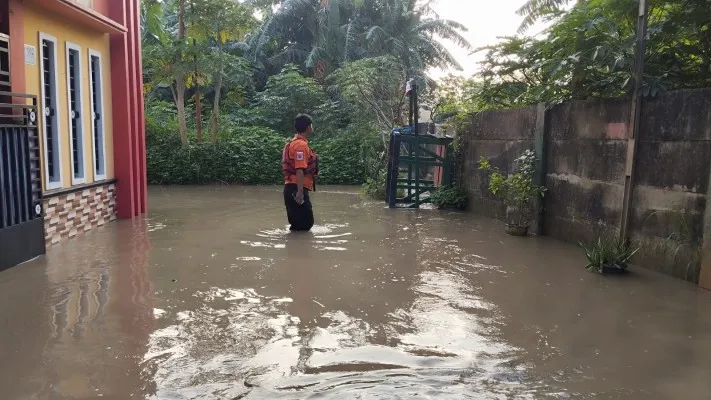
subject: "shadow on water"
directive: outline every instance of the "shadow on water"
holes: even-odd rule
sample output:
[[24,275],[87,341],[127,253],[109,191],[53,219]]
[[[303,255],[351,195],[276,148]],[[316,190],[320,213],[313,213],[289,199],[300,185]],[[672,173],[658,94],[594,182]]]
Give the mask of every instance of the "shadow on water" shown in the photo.
[[147,220],[117,223],[50,251],[46,258],[0,273],[0,290],[12,301],[0,305],[0,337],[3,341],[0,385],[13,398],[65,399],[94,398],[206,399],[417,398],[447,399],[556,398],[624,398],[637,399],[710,398],[711,348],[711,295],[682,282],[640,271],[622,281],[585,273],[579,249],[546,239],[507,237],[496,223],[465,214],[430,211],[387,210],[379,203],[364,202],[350,189],[329,188],[313,196],[318,220],[311,234],[286,231],[279,188],[151,188],[151,214]]

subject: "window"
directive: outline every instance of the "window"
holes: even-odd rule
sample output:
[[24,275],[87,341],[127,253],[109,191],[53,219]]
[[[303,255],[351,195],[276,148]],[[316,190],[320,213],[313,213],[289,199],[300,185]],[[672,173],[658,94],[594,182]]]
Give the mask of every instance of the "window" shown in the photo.
[[71,43],[66,43],[67,79],[68,111],[71,153],[72,177],[72,185],[85,183],[84,152],[83,118],[82,119],[83,107],[81,65],[81,48]]
[[46,190],[61,188],[62,184],[60,131],[59,132],[58,97],[57,85],[58,81],[57,64],[57,43],[56,38],[40,33],[40,52],[41,68],[40,75],[43,128],[43,139],[44,145]]
[[104,125],[103,94],[102,59],[100,53],[90,49],[89,54],[90,89],[91,93],[92,131],[95,179],[96,180],[102,180],[106,178]]
[[75,1],[84,6],[88,8],[92,8],[93,2],[93,0],[75,0]]

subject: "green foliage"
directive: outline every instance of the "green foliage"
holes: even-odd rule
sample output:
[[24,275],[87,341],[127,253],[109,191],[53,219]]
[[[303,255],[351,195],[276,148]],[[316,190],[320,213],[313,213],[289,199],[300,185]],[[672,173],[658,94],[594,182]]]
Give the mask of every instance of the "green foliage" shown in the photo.
[[[281,159],[283,147],[287,140],[283,134],[262,126],[242,126],[229,123],[224,124],[219,133],[219,142],[212,144],[190,142],[188,147],[181,147],[179,138],[175,134],[177,123],[174,111],[169,103],[154,100],[147,103],[146,118],[148,182],[152,184],[203,184],[216,182],[250,184],[282,184]],[[380,140],[371,132],[354,130],[329,137],[314,140],[312,144],[320,159],[320,173],[317,183],[324,184],[359,185],[364,183],[367,176],[372,176],[377,167],[377,159],[382,152]]]
[[324,184],[359,185],[363,184],[365,178],[373,173],[373,167],[381,144],[377,137],[371,133],[345,132],[338,135],[324,139],[315,139],[312,144],[314,149],[318,154],[320,171],[318,182]]
[[702,254],[703,245],[702,240],[702,235],[695,234],[687,218],[685,213],[682,213],[680,221],[674,232],[664,239],[667,248],[672,251],[672,263],[676,263],[680,255],[685,256],[688,260],[685,266],[685,279],[690,280],[694,279],[698,280],[698,276],[703,255]]
[[436,189],[430,196],[431,202],[440,209],[445,208],[455,208],[463,211],[467,207],[469,198],[468,194],[465,188],[459,185],[449,185],[447,186],[442,186]]
[[601,236],[593,245],[588,248],[581,243],[580,246],[584,249],[588,263],[586,266],[587,271],[603,272],[603,267],[612,268],[624,271],[627,267],[627,262],[637,253],[638,249],[634,249],[616,238],[609,236]]
[[307,113],[314,117],[314,127],[317,132],[327,132],[334,129],[333,117],[338,115],[338,111],[324,90],[314,79],[301,75],[297,67],[293,65],[288,65],[280,73],[269,78],[265,90],[259,94],[256,109],[261,116],[263,123],[275,130],[286,135],[292,134],[294,130],[293,119],[298,113]]
[[367,122],[379,131],[389,132],[397,125],[405,124],[407,100],[403,90],[406,78],[405,70],[394,57],[384,56],[386,57],[369,58],[363,59],[347,64],[329,76],[328,81],[331,86],[330,90],[352,106],[353,113],[350,118],[362,123]]
[[373,177],[369,177],[363,185],[362,188],[362,194],[366,197],[373,200],[386,200],[386,182],[387,178],[386,171],[383,170]]
[[430,112],[430,117],[433,122],[441,124],[446,123],[454,123],[455,129],[459,127],[469,114],[476,112],[483,108],[481,104],[480,94],[482,84],[475,80],[454,75],[450,75],[441,79],[435,84],[433,89],[425,93],[422,97],[422,107]]
[[494,195],[502,199],[505,204],[515,210],[519,226],[527,225],[533,217],[534,205],[537,198],[543,196],[546,189],[542,186],[535,185],[533,181],[534,175],[536,158],[534,152],[530,150],[526,150],[522,155],[515,160],[515,169],[513,173],[507,175],[491,165],[490,162],[482,157],[479,163],[479,169],[489,173],[489,191]]
[[644,252],[654,254],[667,256],[666,260],[672,265],[684,265],[684,280],[697,282],[701,265],[703,245],[703,233],[693,227],[689,215],[689,210],[673,211],[675,210],[656,210],[648,215],[642,222],[642,227],[651,219],[658,215],[662,216],[672,214],[674,217],[672,222],[665,224],[670,233],[659,243],[650,247],[645,247]]
[[[479,95],[479,110],[495,108],[509,108],[544,102],[552,105],[570,99],[608,98],[628,95],[633,86],[632,75],[634,60],[637,0],[596,0],[578,1],[569,12],[560,11],[563,0],[530,0],[520,11],[528,17],[523,27],[535,20],[548,18],[556,21],[543,38],[535,38],[523,36],[505,37],[500,43],[483,48],[485,54],[481,72],[476,78],[483,85]],[[668,90],[711,86],[711,9],[707,0],[650,0],[643,94],[649,96]]]
[[454,21],[441,19],[426,2],[411,0],[332,0],[326,1],[304,0],[280,0],[268,1],[256,0],[267,9],[276,3],[281,6],[275,11],[269,13],[263,24],[255,33],[250,41],[253,58],[260,66],[280,68],[287,63],[296,63],[310,69],[318,80],[345,64],[361,59],[389,55],[394,56],[411,77],[421,75],[428,69],[434,67],[459,67],[457,61],[442,43],[442,38],[467,49],[471,47],[461,34],[467,28]]
[[283,136],[266,128],[233,128],[229,139],[220,141],[216,144],[208,143],[192,143],[186,147],[181,147],[177,135],[164,129],[155,131],[156,123],[147,124],[147,160],[148,182],[152,184],[203,184],[216,182],[250,184],[278,184],[282,182],[281,161],[281,154],[285,141]]

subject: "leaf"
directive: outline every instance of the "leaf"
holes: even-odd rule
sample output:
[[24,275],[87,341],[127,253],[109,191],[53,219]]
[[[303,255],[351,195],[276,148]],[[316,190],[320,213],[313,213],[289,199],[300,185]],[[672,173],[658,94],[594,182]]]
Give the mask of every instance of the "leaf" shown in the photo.
[[621,87],[623,88],[623,89],[628,87],[632,78],[628,76],[623,83]]

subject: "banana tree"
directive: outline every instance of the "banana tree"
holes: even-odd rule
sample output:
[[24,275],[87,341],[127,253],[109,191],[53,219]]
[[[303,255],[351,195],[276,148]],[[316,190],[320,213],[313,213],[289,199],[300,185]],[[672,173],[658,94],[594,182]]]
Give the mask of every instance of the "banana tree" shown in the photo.
[[209,72],[214,94],[210,123],[211,139],[214,144],[218,139],[220,112],[220,103],[228,68],[232,71],[231,77],[236,72],[248,73],[243,62],[239,62],[232,53],[245,51],[246,47],[244,41],[248,33],[256,27],[258,22],[254,17],[252,8],[235,0],[190,0],[192,12],[189,35],[199,41],[207,44],[205,57],[209,60]]
[[186,0],[148,0],[142,3],[141,16],[142,16],[144,73],[148,79],[144,91],[148,92],[158,87],[166,87],[170,89],[177,112],[179,134],[183,147],[188,145],[187,121],[186,117],[185,104],[186,81],[190,70],[190,65],[186,59],[187,44],[186,39]]

